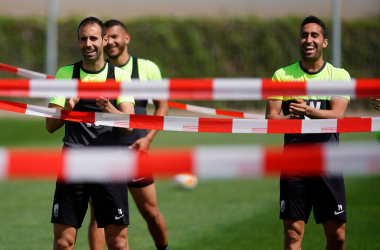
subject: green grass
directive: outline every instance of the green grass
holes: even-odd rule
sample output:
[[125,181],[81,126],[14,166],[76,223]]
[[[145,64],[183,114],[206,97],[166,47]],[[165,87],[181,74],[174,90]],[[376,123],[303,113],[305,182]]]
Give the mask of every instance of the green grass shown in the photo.
[[[170,181],[158,181],[156,185],[160,210],[166,219],[169,239],[171,249],[282,249],[282,222],[278,219],[279,211],[279,187],[277,179],[256,180],[214,181],[200,182],[197,188],[191,191],[183,191],[175,189]],[[14,250],[18,249],[33,250],[51,249],[53,236],[50,220],[54,182],[16,181],[0,182],[0,195],[1,199],[0,208],[0,249]],[[380,177],[348,177],[346,181],[348,216],[349,221],[347,225],[347,249],[380,249],[380,223],[380,200],[378,196],[380,192]],[[153,242],[144,223],[131,198],[130,214],[131,222],[129,229],[129,239],[131,249],[153,249]],[[317,225],[312,218],[306,228],[303,249],[323,249],[325,243],[322,225]],[[88,249],[86,231],[88,223],[88,216],[79,232],[76,249]]]
[[[197,188],[191,191],[183,191],[175,189],[169,180],[160,180],[156,182],[159,207],[166,220],[170,247],[172,249],[282,249],[282,223],[279,219],[279,185],[278,178],[269,179],[221,181],[200,181]],[[40,181],[8,181],[0,183],[0,250],[27,249],[52,249],[53,227],[50,221],[53,194],[55,186],[54,182]],[[380,198],[380,176],[371,177],[347,177],[346,181],[348,216],[346,249],[380,249]],[[229,134],[175,132],[160,131],[151,147],[169,146],[174,147],[204,145],[237,144],[254,144],[277,145],[282,144],[283,135]],[[63,130],[51,135],[44,129],[44,118],[26,120],[18,119],[0,119],[0,142],[2,146],[13,147],[58,147],[62,145]],[[153,249],[153,242],[149,234],[144,221],[138,212],[131,198],[130,210],[131,224],[129,228],[130,249]],[[323,249],[325,244],[323,229],[321,225],[316,225],[312,216],[307,227],[302,249]],[[374,140],[375,133],[341,133],[341,141]],[[78,235],[76,249],[88,249],[86,230],[89,218],[87,217]]]

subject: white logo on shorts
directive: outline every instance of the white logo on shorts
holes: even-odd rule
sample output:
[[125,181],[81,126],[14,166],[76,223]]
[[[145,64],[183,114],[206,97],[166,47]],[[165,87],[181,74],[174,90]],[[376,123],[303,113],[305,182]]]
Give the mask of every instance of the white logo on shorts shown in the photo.
[[54,206],[53,212],[55,217],[58,217],[59,206],[60,205],[56,204]]
[[281,200],[281,212],[284,212],[285,210],[285,201],[283,200]]
[[118,220],[124,216],[123,211],[122,213],[122,209],[119,208],[118,211],[118,215],[121,215],[119,216],[116,215],[115,217],[115,220]]

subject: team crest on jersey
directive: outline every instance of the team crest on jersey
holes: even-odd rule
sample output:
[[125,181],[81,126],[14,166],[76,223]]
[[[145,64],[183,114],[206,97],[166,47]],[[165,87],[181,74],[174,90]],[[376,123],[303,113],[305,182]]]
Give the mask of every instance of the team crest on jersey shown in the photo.
[[56,204],[54,206],[53,212],[55,217],[58,217],[59,206],[60,205]]
[[284,212],[285,210],[285,201],[283,200],[281,200],[281,212]]

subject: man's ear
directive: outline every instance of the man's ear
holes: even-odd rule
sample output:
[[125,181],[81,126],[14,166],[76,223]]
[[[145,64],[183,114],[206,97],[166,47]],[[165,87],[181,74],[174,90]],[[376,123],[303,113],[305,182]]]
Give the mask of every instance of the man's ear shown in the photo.
[[125,38],[125,43],[128,45],[130,41],[130,34],[128,33],[126,33]]
[[326,48],[328,44],[328,39],[324,39],[323,44],[323,48]]
[[106,34],[103,38],[103,44],[105,47],[108,43],[108,37]]

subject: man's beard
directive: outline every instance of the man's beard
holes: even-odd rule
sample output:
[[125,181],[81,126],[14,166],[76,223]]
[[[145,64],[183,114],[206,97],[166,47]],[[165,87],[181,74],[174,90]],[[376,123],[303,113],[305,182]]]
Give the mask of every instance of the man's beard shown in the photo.
[[121,46],[118,46],[119,50],[119,53],[113,56],[112,56],[109,54],[108,53],[106,49],[105,51],[109,58],[114,59],[116,59],[124,52],[126,44],[125,44]]

